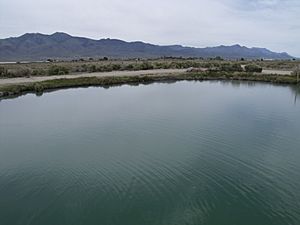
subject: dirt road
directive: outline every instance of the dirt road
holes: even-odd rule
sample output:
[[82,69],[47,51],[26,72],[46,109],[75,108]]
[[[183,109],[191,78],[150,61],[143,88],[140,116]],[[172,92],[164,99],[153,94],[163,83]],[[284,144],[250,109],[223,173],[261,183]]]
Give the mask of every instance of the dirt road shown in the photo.
[[[63,78],[68,79],[76,78],[89,77],[100,77],[121,76],[132,76],[153,75],[158,75],[177,74],[183,73],[188,71],[188,69],[154,69],[156,70],[152,70],[130,71],[119,71],[105,72],[89,73],[64,75],[46,76],[23,77],[17,78],[6,78],[0,79],[0,86],[2,86],[12,84],[30,83],[50,80],[63,79]],[[292,71],[270,70],[264,70],[263,69],[262,74],[270,74],[287,75],[291,75]]]
[[263,70],[262,73],[265,74],[270,74],[285,75],[291,75],[293,71],[276,70],[271,70],[267,69],[269,70]]
[[69,79],[75,78],[90,77],[101,77],[122,76],[132,76],[153,75],[158,75],[182,73],[188,71],[185,69],[158,69],[157,70],[153,70],[131,71],[122,71],[104,72],[92,73],[88,73],[73,75],[67,75],[45,76],[26,77],[14,78],[10,78],[0,79],[0,85],[18,84],[23,83],[28,83],[44,81],[49,80],[64,79],[62,78]]

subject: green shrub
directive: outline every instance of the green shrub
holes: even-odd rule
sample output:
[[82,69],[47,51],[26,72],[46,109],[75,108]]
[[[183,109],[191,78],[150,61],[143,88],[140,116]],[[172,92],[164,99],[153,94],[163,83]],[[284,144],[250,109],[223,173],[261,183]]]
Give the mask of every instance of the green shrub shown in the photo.
[[119,64],[113,64],[112,66],[112,70],[117,71],[121,69],[121,65]]
[[256,72],[261,73],[263,69],[261,69],[263,68],[259,66],[254,64],[250,64],[245,66],[245,71],[248,72]]
[[163,63],[161,68],[159,69],[169,69],[170,67],[170,63]]
[[113,69],[111,65],[102,65],[104,66],[100,66],[97,70],[97,71],[102,72],[109,72],[113,71]]
[[129,64],[125,66],[124,69],[125,70],[133,70],[134,69],[134,65],[133,64]]
[[46,71],[43,69],[34,69],[33,71],[32,69],[31,75],[34,76],[41,76],[46,75]]
[[183,67],[182,63],[178,62],[173,62],[170,64],[170,68],[174,69],[178,69],[183,68]]
[[89,65],[88,72],[93,73],[93,72],[97,72],[97,68],[96,65],[91,65],[90,67]]
[[44,91],[44,89],[43,85],[42,85],[38,83],[34,84],[34,90],[36,93],[40,93]]
[[13,76],[18,77],[29,77],[31,75],[31,71],[29,69],[25,68],[20,68],[22,69],[19,69],[15,71]]
[[83,65],[79,65],[74,68],[76,69],[73,69],[75,73],[76,72],[88,72],[89,71],[89,67],[85,64],[81,64]]
[[52,66],[48,69],[48,75],[64,75],[69,73],[69,69],[63,66],[54,65]]
[[243,71],[243,69],[240,64],[236,63],[223,63],[225,64],[221,64],[219,68],[220,68],[220,71],[231,72],[239,72]]
[[6,77],[8,74],[8,72],[6,68],[2,67],[0,67],[0,76],[2,77]]
[[146,61],[142,62],[144,63],[138,65],[138,70],[147,70],[154,69],[154,66],[150,63]]

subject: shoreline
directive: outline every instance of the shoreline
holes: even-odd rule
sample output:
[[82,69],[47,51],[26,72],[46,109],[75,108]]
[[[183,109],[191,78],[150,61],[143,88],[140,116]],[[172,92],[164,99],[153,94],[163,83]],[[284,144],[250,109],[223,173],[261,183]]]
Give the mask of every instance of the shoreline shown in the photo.
[[94,86],[105,87],[129,84],[141,84],[159,82],[190,81],[204,81],[208,80],[231,81],[246,81],[261,82],[279,84],[297,84],[297,80],[295,76],[283,75],[270,75],[241,72],[205,72],[195,73],[191,72],[163,73],[152,74],[146,71],[145,74],[136,75],[135,73],[127,72],[132,75],[97,76],[93,76],[93,74],[89,74],[89,76],[80,76],[68,75],[73,78],[57,78],[45,80],[21,83],[9,83],[4,85],[0,85],[0,100],[4,99],[17,97],[29,93],[35,93],[42,96],[43,92],[68,88],[85,87],[90,87]]

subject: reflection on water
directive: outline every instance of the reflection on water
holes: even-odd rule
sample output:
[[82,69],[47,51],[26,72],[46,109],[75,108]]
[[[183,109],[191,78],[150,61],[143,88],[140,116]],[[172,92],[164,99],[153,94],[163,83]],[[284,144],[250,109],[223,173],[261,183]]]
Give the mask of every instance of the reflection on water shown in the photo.
[[300,119],[300,104],[294,104],[295,94],[299,95],[299,89],[294,86],[276,86],[269,84],[249,82],[214,82],[192,82],[158,83],[146,85],[113,87],[108,89],[100,88],[78,88],[46,93],[39,98],[32,94],[0,102],[0,224],[8,225],[25,224],[48,225],[81,224],[130,225],[135,224],[180,225],[184,224],[199,225],[284,225],[300,225],[300,154],[299,147]]
[[[227,85],[235,88],[246,87],[263,86],[267,85],[265,83],[250,81],[213,81],[216,83],[220,83],[226,86]],[[290,89],[294,98],[293,99],[295,104],[296,104],[300,94],[300,86],[298,85],[291,85],[275,84],[271,84],[275,86],[286,87]]]
[[294,85],[289,87],[291,88],[291,89],[294,94],[295,98],[294,99],[295,104],[297,104],[297,101],[299,97],[300,93],[300,85]]

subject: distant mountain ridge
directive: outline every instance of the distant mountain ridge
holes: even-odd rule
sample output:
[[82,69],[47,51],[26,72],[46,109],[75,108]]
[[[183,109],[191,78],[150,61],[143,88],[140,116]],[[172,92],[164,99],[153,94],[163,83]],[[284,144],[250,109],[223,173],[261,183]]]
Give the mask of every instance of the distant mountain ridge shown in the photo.
[[255,58],[278,59],[290,59],[294,58],[287,53],[279,53],[273,52],[265,48],[249,48],[239,45],[210,47],[202,48],[186,47],[179,45],[175,45],[163,46],[145,43],[140,41],[132,42],[128,42],[116,39],[103,39],[97,40],[81,37],[75,37],[65,33],[57,32],[55,34],[49,35],[37,33],[27,33],[21,36],[12,38],[0,39],[0,61],[45,60],[49,58],[66,59],[71,59],[85,57],[102,57],[125,58],[137,58],[174,57],[201,57],[206,58],[219,56],[223,58],[231,59],[244,58],[255,59]]

